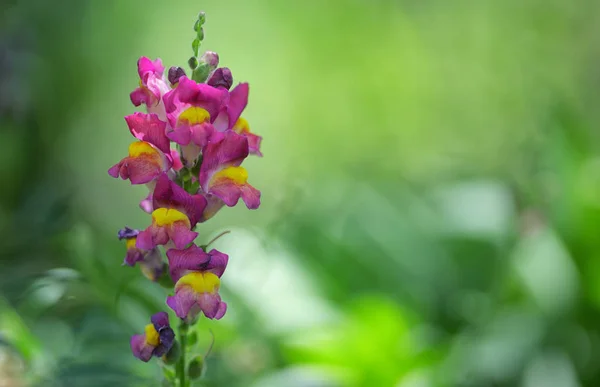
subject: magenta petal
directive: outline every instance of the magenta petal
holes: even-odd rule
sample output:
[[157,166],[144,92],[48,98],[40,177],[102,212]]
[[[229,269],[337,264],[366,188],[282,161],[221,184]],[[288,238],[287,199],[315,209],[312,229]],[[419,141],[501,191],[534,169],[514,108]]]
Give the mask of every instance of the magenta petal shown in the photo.
[[203,312],[206,317],[210,319],[214,319],[218,314],[220,307],[221,301],[220,296],[216,293],[202,293],[196,295],[196,301],[200,308]]
[[243,111],[247,105],[248,101],[249,87],[248,83],[240,83],[230,92],[229,97],[229,102],[227,107],[229,119],[229,124],[228,129],[231,129],[235,124]]
[[165,227],[159,227],[152,225],[142,232],[141,231],[136,240],[136,247],[143,250],[150,250],[154,249],[157,245],[164,245],[169,242],[169,237],[168,233],[165,229]]
[[227,305],[226,303],[221,301],[219,304],[219,306],[216,313],[215,314],[214,319],[220,320],[225,314],[227,309]]
[[185,104],[190,104],[207,110],[213,120],[218,113],[221,105],[227,96],[227,91],[210,86],[206,84],[200,84],[182,75],[177,86],[174,90],[174,92],[170,92],[165,95],[165,103],[167,105],[167,112],[170,113],[176,109],[175,103],[178,101]]
[[118,178],[119,176],[119,172],[121,167],[121,163],[117,163],[108,170],[108,174],[112,177],[114,178]]
[[221,278],[225,270],[228,263],[228,255],[220,252],[216,249],[212,249],[208,254],[211,258],[205,268],[203,268],[203,271],[207,271],[211,272]]
[[201,167],[199,176],[200,184],[204,191],[207,192],[209,180],[216,171],[229,166],[239,166],[248,155],[249,150],[248,145],[248,141],[246,137],[233,132],[226,132],[220,141],[209,143],[204,150],[203,162]]
[[167,174],[163,174],[158,178],[153,195],[153,208],[173,208],[187,215],[190,221],[191,226],[194,226],[200,219],[207,204],[206,199],[200,195],[191,195],[169,178]]
[[241,187],[234,183],[230,181],[225,181],[219,184],[211,186],[210,192],[221,199],[227,206],[232,207],[236,205],[240,198],[242,194]]
[[142,104],[148,104],[148,105],[152,104],[152,99],[147,90],[145,90],[141,88],[137,88],[132,92],[130,94],[130,99],[133,105],[135,106],[139,106]]
[[187,273],[191,271],[199,271],[204,269],[211,259],[210,255],[206,253],[203,249],[195,245],[192,245],[187,248],[181,250],[173,249],[168,250],[166,254],[168,258],[170,274],[173,281],[176,282]]
[[260,199],[261,195],[260,191],[248,184],[246,184],[241,187],[240,186],[242,198],[248,209],[257,209],[260,205]]
[[153,213],[152,196],[151,192],[148,196],[140,201],[139,206],[143,211],[149,214]]
[[188,320],[192,319],[196,316],[198,311],[191,309],[196,303],[196,295],[193,290],[188,287],[184,287],[177,290],[174,296],[169,296],[166,301],[167,305],[174,311],[179,318]]
[[173,161],[172,169],[176,172],[180,171],[183,167],[180,156],[178,151],[174,149],[171,149],[170,152],[171,157]]
[[145,338],[145,334],[138,334],[140,335],[135,335],[131,337],[130,344],[133,355],[137,358],[147,363],[151,358],[154,350],[154,347],[147,344]]
[[138,67],[138,74],[141,80],[146,73],[153,73],[156,75],[161,75],[164,71],[164,67],[160,58],[153,61],[146,57],[143,56],[138,59],[137,65]]
[[198,233],[190,230],[186,225],[181,222],[176,222],[170,227],[169,238],[174,242],[176,249],[183,249],[189,244],[193,242],[198,235]]
[[201,147],[206,146],[211,139],[213,134],[215,130],[212,124],[208,123],[203,123],[198,125],[194,125],[190,127],[191,141],[195,144]]
[[150,143],[155,146],[165,154],[170,154],[170,144],[169,140],[165,134],[166,122],[161,121],[156,114],[148,114],[137,112],[136,113],[126,116],[125,119],[132,135],[140,140]]
[[138,249],[136,248],[132,248],[127,250],[126,256],[123,263],[129,266],[133,266],[138,262],[143,261],[144,257],[143,253]]

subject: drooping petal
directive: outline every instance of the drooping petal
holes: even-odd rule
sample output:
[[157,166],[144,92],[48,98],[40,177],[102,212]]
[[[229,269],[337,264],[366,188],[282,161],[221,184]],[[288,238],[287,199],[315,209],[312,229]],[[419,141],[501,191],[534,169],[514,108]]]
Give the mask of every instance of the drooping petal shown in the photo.
[[260,203],[260,192],[249,184],[247,182],[248,175],[246,170],[242,167],[234,167],[233,166],[224,169],[214,174],[208,185],[209,192],[220,198],[228,206],[235,206],[241,196],[248,209],[255,209],[259,207]]
[[136,243],[136,247],[140,249],[149,250],[154,249],[156,246],[168,244],[169,240],[169,235],[165,227],[160,227],[153,224],[145,230],[141,231],[137,238]]
[[130,344],[131,349],[134,356],[142,361],[147,362],[151,359],[153,352],[155,348],[147,343],[146,339],[144,334],[139,334],[131,337]]
[[175,222],[171,227],[169,231],[169,235],[174,244],[177,249],[183,249],[188,245],[193,242],[198,235],[198,233],[190,230],[189,226],[181,222]]
[[204,270],[211,272],[220,278],[222,276],[225,270],[228,263],[228,255],[221,252],[215,249],[213,249],[208,253],[211,259]]
[[162,152],[149,143],[142,141],[133,142],[129,147],[129,156],[124,158],[118,163],[109,169],[108,173],[113,177],[120,177],[124,180],[130,179],[131,184],[145,184],[150,182],[159,176],[163,172],[168,170],[172,163],[166,158]]
[[175,295],[167,298],[167,304],[176,312],[177,316],[188,321],[193,319],[201,310],[208,319],[221,318],[224,313],[223,309],[227,306],[223,306],[218,291],[220,284],[220,280],[218,276],[210,272],[190,272],[179,279],[175,286]]
[[262,141],[262,137],[255,134],[251,132],[248,122],[244,118],[240,117],[235,124],[232,129],[235,132],[244,136],[248,139],[249,151],[250,154],[254,154],[258,156],[262,156],[262,153],[260,151],[260,146]]
[[170,143],[165,133],[166,126],[166,122],[160,120],[156,114],[148,114],[137,112],[133,114],[126,116],[125,119],[132,135],[138,139],[144,141],[153,145],[167,155],[170,155]]

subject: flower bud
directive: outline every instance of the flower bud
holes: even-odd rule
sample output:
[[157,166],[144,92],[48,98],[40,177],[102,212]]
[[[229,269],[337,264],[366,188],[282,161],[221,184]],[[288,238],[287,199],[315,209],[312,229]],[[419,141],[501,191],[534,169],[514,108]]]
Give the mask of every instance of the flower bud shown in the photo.
[[225,87],[228,91],[231,87],[233,82],[232,72],[226,67],[224,68],[219,68],[214,71],[207,80],[207,84],[214,87]]
[[188,64],[193,71],[198,65],[198,61],[196,57],[192,57],[188,60]]
[[200,62],[206,63],[212,71],[212,70],[216,69],[219,63],[219,57],[217,53],[215,52],[210,51],[206,51],[200,58]]
[[180,67],[174,66],[169,69],[168,74],[168,79],[171,84],[172,85],[176,85],[174,84],[178,83],[180,77],[186,75],[184,70]]
[[202,356],[197,356],[189,363],[188,370],[188,375],[191,380],[197,379],[201,377],[203,373],[204,360],[203,360]]

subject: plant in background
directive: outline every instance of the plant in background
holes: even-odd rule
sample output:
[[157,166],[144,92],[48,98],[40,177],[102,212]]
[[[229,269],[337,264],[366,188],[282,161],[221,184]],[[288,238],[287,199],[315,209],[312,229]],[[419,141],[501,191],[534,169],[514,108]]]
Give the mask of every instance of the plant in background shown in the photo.
[[[261,137],[251,133],[247,121],[240,116],[248,103],[248,83],[241,83],[232,89],[233,77],[229,68],[218,68],[219,56],[210,50],[199,56],[198,51],[204,36],[203,27],[205,15],[200,13],[194,27],[197,35],[192,44],[194,55],[188,62],[191,68],[191,78],[179,67],[171,67],[166,77],[161,59],[153,60],[143,57],[138,60],[139,86],[129,95],[134,106],[146,105],[147,113],[137,112],[124,118],[135,141],[130,144],[127,156],[107,171],[113,177],[129,180],[131,184],[145,184],[150,192],[140,203],[140,208],[151,215],[150,224],[143,230],[125,228],[119,231],[118,237],[125,240],[127,249],[124,265],[139,266],[146,277],[174,290],[165,302],[180,320],[177,336],[170,326],[168,314],[163,311],[153,315],[143,334],[132,336],[131,349],[136,357],[146,362],[154,356],[162,358],[167,385],[188,386],[190,379],[201,377],[203,358],[186,359],[186,354],[197,341],[188,336],[189,327],[202,315],[210,319],[221,319],[227,311],[227,305],[219,295],[220,282],[228,261],[227,255],[214,249],[207,251],[213,240],[205,245],[195,245],[197,225],[210,219],[224,206],[234,207],[241,198],[250,210],[260,206],[260,192],[248,183],[248,173],[241,164],[249,154],[260,155]],[[159,246],[166,252],[166,262]]]

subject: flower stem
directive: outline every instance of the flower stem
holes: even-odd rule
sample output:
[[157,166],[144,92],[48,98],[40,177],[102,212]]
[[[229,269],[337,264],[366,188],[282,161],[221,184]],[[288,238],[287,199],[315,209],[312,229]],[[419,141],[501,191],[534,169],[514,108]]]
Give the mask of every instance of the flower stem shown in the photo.
[[186,353],[186,343],[187,339],[188,325],[186,322],[182,321],[179,327],[179,331],[181,350],[181,356],[177,365],[176,373],[179,380],[179,387],[187,387],[186,374],[186,361],[185,357]]

